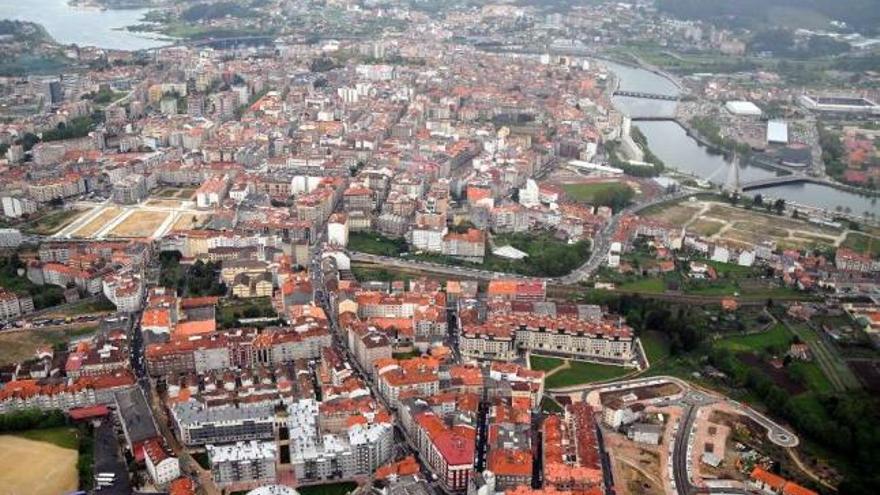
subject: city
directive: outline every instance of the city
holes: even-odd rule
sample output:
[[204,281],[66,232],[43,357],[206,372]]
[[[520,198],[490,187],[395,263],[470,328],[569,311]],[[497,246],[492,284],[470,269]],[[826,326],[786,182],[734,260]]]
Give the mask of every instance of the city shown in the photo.
[[880,12],[870,0],[755,0],[511,1],[455,0],[37,0],[34,5],[0,2],[0,193],[0,494],[378,495],[866,495],[880,492],[880,135]]

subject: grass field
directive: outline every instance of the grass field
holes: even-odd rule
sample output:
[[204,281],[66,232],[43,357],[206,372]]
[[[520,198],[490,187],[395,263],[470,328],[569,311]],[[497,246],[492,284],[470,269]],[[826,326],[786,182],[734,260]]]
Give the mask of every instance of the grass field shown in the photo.
[[350,482],[342,482],[344,483],[339,483],[323,485],[309,486],[298,487],[297,490],[301,495],[345,495],[357,488],[357,484]]
[[108,224],[112,220],[118,216],[122,211],[120,208],[111,206],[106,208],[89,222],[82,226],[73,233],[73,237],[82,238],[88,238],[92,236]]
[[109,232],[109,236],[124,237],[148,237],[152,235],[171,213],[167,212],[143,211],[136,211]]
[[76,466],[78,456],[76,448],[63,448],[46,441],[36,440],[10,435],[1,435],[0,440],[0,462],[4,466],[0,471],[0,494],[57,495],[70,492],[78,487],[78,476]]
[[760,333],[723,338],[718,340],[715,345],[726,348],[734,352],[748,352],[753,351],[760,352],[769,347],[779,348],[786,347],[790,344],[793,336],[783,324],[776,324],[766,331]]
[[70,209],[68,210],[60,210],[51,212],[27,223],[23,230],[27,232],[39,235],[52,235],[71,223],[84,212],[82,209]]
[[670,347],[668,342],[662,333],[651,331],[646,331],[639,338],[647,356],[650,364],[653,365],[668,358],[670,354]]
[[76,450],[79,444],[78,431],[74,428],[63,426],[61,427],[31,430],[13,433],[14,436],[36,441],[49,443],[62,448]]
[[60,343],[69,341],[75,338],[87,335],[95,331],[95,327],[86,327],[81,329],[69,330],[28,330],[17,332],[6,332],[0,333],[0,365],[20,362],[33,356],[37,348],[44,346],[53,346]]
[[562,187],[567,196],[572,200],[585,202],[593,205],[597,200],[617,192],[623,193],[632,192],[632,190],[628,185],[617,182],[603,182],[599,183],[573,184],[564,184]]
[[542,356],[529,356],[529,365],[530,369],[548,372],[564,364],[564,360],[559,358],[546,357]]
[[664,280],[659,278],[641,278],[634,281],[624,283],[619,286],[618,290],[625,292],[651,293],[656,294],[665,292],[666,289]]
[[628,373],[633,370],[624,367],[579,361],[573,361],[569,360],[569,367],[560,370],[545,378],[545,388],[549,389],[558,388],[589,383],[598,381],[602,381],[620,377]]
[[375,232],[356,232],[350,234],[349,238],[348,247],[350,250],[377,255],[395,257],[408,250],[405,241],[401,239],[392,239]]
[[51,311],[45,314],[48,317],[62,317],[98,313],[115,312],[116,306],[103,296],[95,300],[82,300],[72,305],[63,307],[57,311]]

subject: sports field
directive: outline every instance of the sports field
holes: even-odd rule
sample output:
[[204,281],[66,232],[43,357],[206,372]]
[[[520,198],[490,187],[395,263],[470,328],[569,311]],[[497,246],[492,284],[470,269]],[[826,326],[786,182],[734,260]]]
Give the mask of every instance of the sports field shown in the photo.
[[152,235],[171,213],[166,211],[135,211],[119,224],[110,231],[108,235],[112,237],[148,237]]
[[37,441],[10,435],[1,435],[0,440],[0,463],[3,467],[0,471],[0,495],[58,495],[76,490],[78,486],[78,478],[76,466],[78,454],[75,449],[63,448],[44,441]]

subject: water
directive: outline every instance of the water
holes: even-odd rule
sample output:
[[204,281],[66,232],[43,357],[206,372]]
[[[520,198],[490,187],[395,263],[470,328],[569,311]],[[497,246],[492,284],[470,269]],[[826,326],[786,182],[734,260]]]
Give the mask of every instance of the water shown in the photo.
[[[667,166],[702,178],[717,184],[726,182],[728,165],[722,156],[711,153],[686,134],[685,130],[675,122],[669,121],[639,121],[635,123],[646,137],[650,148]],[[866,211],[880,213],[880,201],[875,197],[865,196],[818,184],[806,183],[797,183],[770,187],[751,191],[755,194],[759,192],[765,197],[784,199],[788,201],[833,211],[838,207],[849,208],[853,214],[861,215]],[[647,70],[611,63],[605,63],[620,78],[620,90],[636,91],[674,95],[679,93],[677,87],[666,78]],[[676,102],[622,97],[614,97],[613,104],[624,113],[637,117],[669,118],[674,114]],[[740,180],[744,182],[776,176],[776,172],[744,164],[740,171]]]
[[147,9],[101,10],[97,8],[71,6],[64,0],[0,0],[0,18],[33,22],[42,25],[55,40],[62,44],[76,44],[80,46],[93,46],[106,49],[131,50],[149,49],[169,44],[169,42],[147,33],[136,33],[125,30],[126,26],[139,24]]

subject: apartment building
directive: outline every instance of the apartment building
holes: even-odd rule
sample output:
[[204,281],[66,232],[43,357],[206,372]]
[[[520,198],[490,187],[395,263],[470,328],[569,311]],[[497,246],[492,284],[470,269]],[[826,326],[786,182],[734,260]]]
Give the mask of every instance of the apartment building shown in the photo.
[[492,315],[485,323],[465,325],[461,330],[460,349],[463,356],[476,359],[510,360],[521,350],[588,360],[594,360],[625,364],[634,358],[634,336],[631,328],[617,320],[584,321],[572,316],[543,316],[528,314]]
[[214,482],[221,486],[232,485],[238,483],[255,483],[262,484],[276,482],[276,461],[277,447],[274,442],[259,442],[254,440],[246,442],[239,442],[229,445],[207,445],[211,473]]
[[262,404],[221,407],[209,407],[192,400],[175,404],[170,409],[174,426],[177,436],[183,444],[188,446],[211,445],[244,441],[274,439],[275,419],[274,406]]

